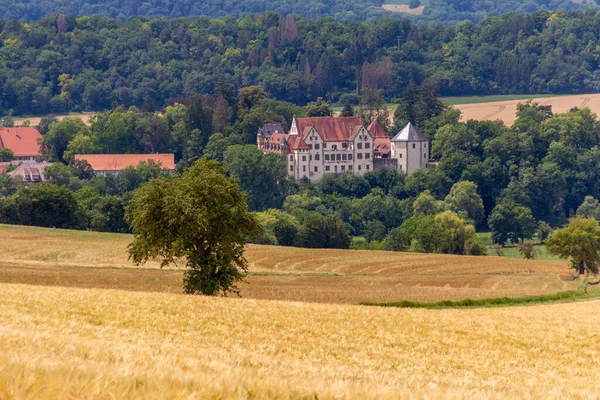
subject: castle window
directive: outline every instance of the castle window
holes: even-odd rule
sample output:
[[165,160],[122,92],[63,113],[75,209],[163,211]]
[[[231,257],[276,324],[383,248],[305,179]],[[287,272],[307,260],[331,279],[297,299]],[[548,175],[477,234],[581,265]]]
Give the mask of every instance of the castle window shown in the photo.
[[359,172],[361,169],[361,165],[359,165],[358,168]]
[[304,161],[306,161],[306,156],[302,156],[302,161],[306,162]]
[[320,145],[319,144],[315,144],[314,147],[317,151],[318,150],[320,149]]
[[325,169],[325,171],[328,171],[326,172],[330,171],[330,166],[326,166]]
[[327,162],[329,159],[329,154],[325,154],[324,157],[324,158]]
[[423,158],[427,158],[427,156],[425,152],[423,155]]
[[348,146],[348,144],[346,143],[342,143],[342,148],[347,148]]
[[336,156],[336,160],[339,161],[341,160],[341,154],[337,154]]
[[[312,144],[310,144],[308,145],[309,149],[312,149],[313,148]],[[311,139],[312,141],[312,138]]]
[[365,153],[365,159],[370,159],[370,154],[369,153]]
[[341,167],[341,171],[345,171],[345,166],[342,165]]
[[345,154],[342,155],[342,160],[345,161],[347,160],[347,155]]
[[358,149],[362,149],[362,143],[358,143],[357,146]]
[[293,166],[290,166],[290,171],[293,172],[294,168]]
[[348,160],[352,160],[353,157],[352,154],[348,154]]
[[303,172],[306,172],[306,166],[303,166]]
[[315,173],[316,172],[318,172],[318,168],[316,165],[314,168]]
[[427,143],[425,143],[424,146],[424,148],[427,148]]
[[362,153],[358,153],[357,155],[357,159],[362,159]]
[[353,170],[353,166],[351,165],[349,165],[348,168],[348,170],[352,171]]
[[370,143],[366,142],[368,143],[365,143],[365,149],[369,149],[370,147]]
[[401,152],[399,155],[400,160],[401,159],[403,155],[402,154]]
[[320,155],[318,154],[315,155],[315,160],[318,161],[320,160]]
[[337,145],[332,145],[332,149],[335,150],[337,150]]
[[414,149],[416,148],[416,144],[414,142],[412,145],[413,150]]
[[293,155],[290,155],[289,158],[290,161],[293,161]]
[[325,143],[323,143],[323,149],[326,149],[327,148],[327,144]]
[[366,165],[366,169],[369,170],[370,168],[370,166],[368,165]]
[[337,164],[335,167],[334,165],[334,172],[337,172],[338,168]]

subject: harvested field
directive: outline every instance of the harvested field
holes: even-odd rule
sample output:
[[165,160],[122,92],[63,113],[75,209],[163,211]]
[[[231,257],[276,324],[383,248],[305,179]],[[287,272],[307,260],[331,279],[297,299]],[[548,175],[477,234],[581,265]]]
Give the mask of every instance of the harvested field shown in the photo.
[[394,12],[411,14],[412,15],[421,15],[423,12],[425,7],[423,6],[418,7],[413,9],[409,8],[409,4],[383,4],[382,7],[383,9]]
[[[55,115],[48,115],[56,117],[59,121],[67,117],[74,118],[78,118],[82,120],[86,125],[89,125],[89,121],[92,116],[97,113],[91,112],[86,112],[82,113],[74,113]],[[42,117],[40,116],[34,116],[32,117],[15,117],[14,122],[16,126],[22,125],[24,121],[29,121],[31,126],[38,126]]]
[[463,310],[412,310],[340,305],[211,298],[172,294],[0,284],[0,398],[209,398],[232,399],[309,398],[330,399],[370,398],[535,399],[592,399],[600,397],[594,382],[600,358],[598,301],[525,307]]
[[[513,124],[516,118],[516,107],[518,103],[525,102],[525,98],[518,100],[514,100],[473,104],[465,104],[452,106],[462,111],[462,120],[465,121],[470,119],[481,120],[502,120],[509,126]],[[595,113],[600,114],[600,94],[591,94],[589,95],[578,95],[551,97],[533,98],[533,100],[545,105],[551,105],[554,113],[563,113],[568,111],[574,107],[588,107]]]
[[[306,249],[269,246],[249,245],[246,254],[250,267],[249,283],[240,285],[242,296],[248,298],[338,303],[383,302],[406,300],[417,301],[430,301],[476,299],[495,297],[536,295],[576,289],[580,284],[573,280],[565,262],[550,260],[526,260],[497,257],[476,257],[370,251]],[[177,268],[160,270],[157,261],[140,268],[128,261],[126,250],[132,236],[125,235],[0,225],[0,282],[60,286],[180,293],[182,274]]]

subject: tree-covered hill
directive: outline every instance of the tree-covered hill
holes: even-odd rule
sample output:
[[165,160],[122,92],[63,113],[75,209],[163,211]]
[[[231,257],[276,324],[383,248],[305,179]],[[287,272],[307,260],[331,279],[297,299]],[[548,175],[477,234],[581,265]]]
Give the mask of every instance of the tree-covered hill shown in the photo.
[[31,24],[0,20],[0,113],[12,111],[16,114],[108,109],[114,103],[141,106],[145,98],[150,97],[158,107],[167,100],[196,93],[221,94],[225,100],[232,101],[239,88],[251,85],[261,85],[275,98],[302,105],[323,95],[329,102],[372,102],[374,97],[389,101],[400,97],[411,81],[418,86],[428,77],[437,81],[441,95],[478,95],[512,93],[582,93],[600,91],[600,13],[589,10],[583,12],[557,13],[538,11],[529,16],[513,14],[489,17],[479,24],[463,22],[453,27],[412,23],[408,20],[388,19],[367,23],[350,21],[339,23],[330,18],[313,21],[270,13],[243,18],[146,19],[136,18],[123,22],[105,17],[50,16]]
[[[205,16],[215,17],[230,16],[242,18],[250,14],[272,11],[285,15],[292,14],[306,18],[314,19],[322,17],[332,17],[339,21],[350,20],[359,20],[363,21],[400,15],[383,10],[381,6],[386,0],[310,0],[306,1],[288,0],[205,0],[199,1],[187,0],[46,0],[0,0],[0,14],[3,18],[27,21],[34,21],[56,13],[75,15],[100,15],[123,20],[136,16],[177,18],[182,17]],[[454,23],[464,20],[478,22],[490,14],[501,14],[510,12],[529,13],[542,9],[553,10],[579,10],[596,5],[596,0],[452,0],[430,0],[422,4],[428,4],[420,20],[448,23]]]

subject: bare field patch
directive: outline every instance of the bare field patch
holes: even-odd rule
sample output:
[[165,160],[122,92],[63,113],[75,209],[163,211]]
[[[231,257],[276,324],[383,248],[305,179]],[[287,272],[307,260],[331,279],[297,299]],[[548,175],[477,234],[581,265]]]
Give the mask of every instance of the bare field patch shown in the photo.
[[591,399],[598,398],[593,371],[598,370],[600,357],[598,301],[525,307],[463,310],[410,310],[338,305],[213,298],[167,294],[0,284],[0,398],[220,398],[224,399],[317,398],[325,399],[376,398],[450,398]]
[[423,6],[418,7],[411,9],[408,4],[383,4],[382,7],[383,9],[394,12],[411,14],[412,15],[421,15],[423,12],[425,7]]
[[[464,121],[472,119],[477,120],[501,120],[509,126],[513,124],[516,119],[516,108],[518,104],[527,100],[510,100],[497,102],[455,105],[453,107],[462,111],[462,120]],[[600,94],[590,94],[588,95],[578,95],[536,98],[533,95],[532,100],[545,105],[551,105],[554,113],[563,113],[567,112],[574,107],[588,107],[595,113],[600,114]]]
[[[53,116],[59,120],[69,117],[70,118],[77,118],[82,120],[86,125],[90,125],[90,118],[97,113],[91,112],[85,112],[83,113],[72,113],[56,115],[49,115]],[[42,118],[41,116],[34,116],[32,117],[15,117],[14,122],[16,126],[22,125],[25,121],[29,121],[31,126],[38,126]]]

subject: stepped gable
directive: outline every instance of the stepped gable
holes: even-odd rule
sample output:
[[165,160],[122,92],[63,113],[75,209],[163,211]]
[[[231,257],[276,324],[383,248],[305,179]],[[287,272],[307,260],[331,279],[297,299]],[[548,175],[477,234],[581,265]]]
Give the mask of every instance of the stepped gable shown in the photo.
[[307,118],[297,118],[295,119],[298,132],[302,133],[302,137],[306,137],[312,126],[319,133],[325,142],[342,142],[351,140],[351,135],[357,131],[357,127],[362,127],[362,123],[360,117],[311,117]]
[[429,141],[413,124],[409,122],[409,123],[391,139],[395,142],[400,141],[407,141],[411,142],[416,141]]
[[32,127],[10,127],[6,128],[0,128],[0,148],[5,148],[10,149],[15,157],[36,157],[41,156],[41,144],[42,136],[38,130]]

